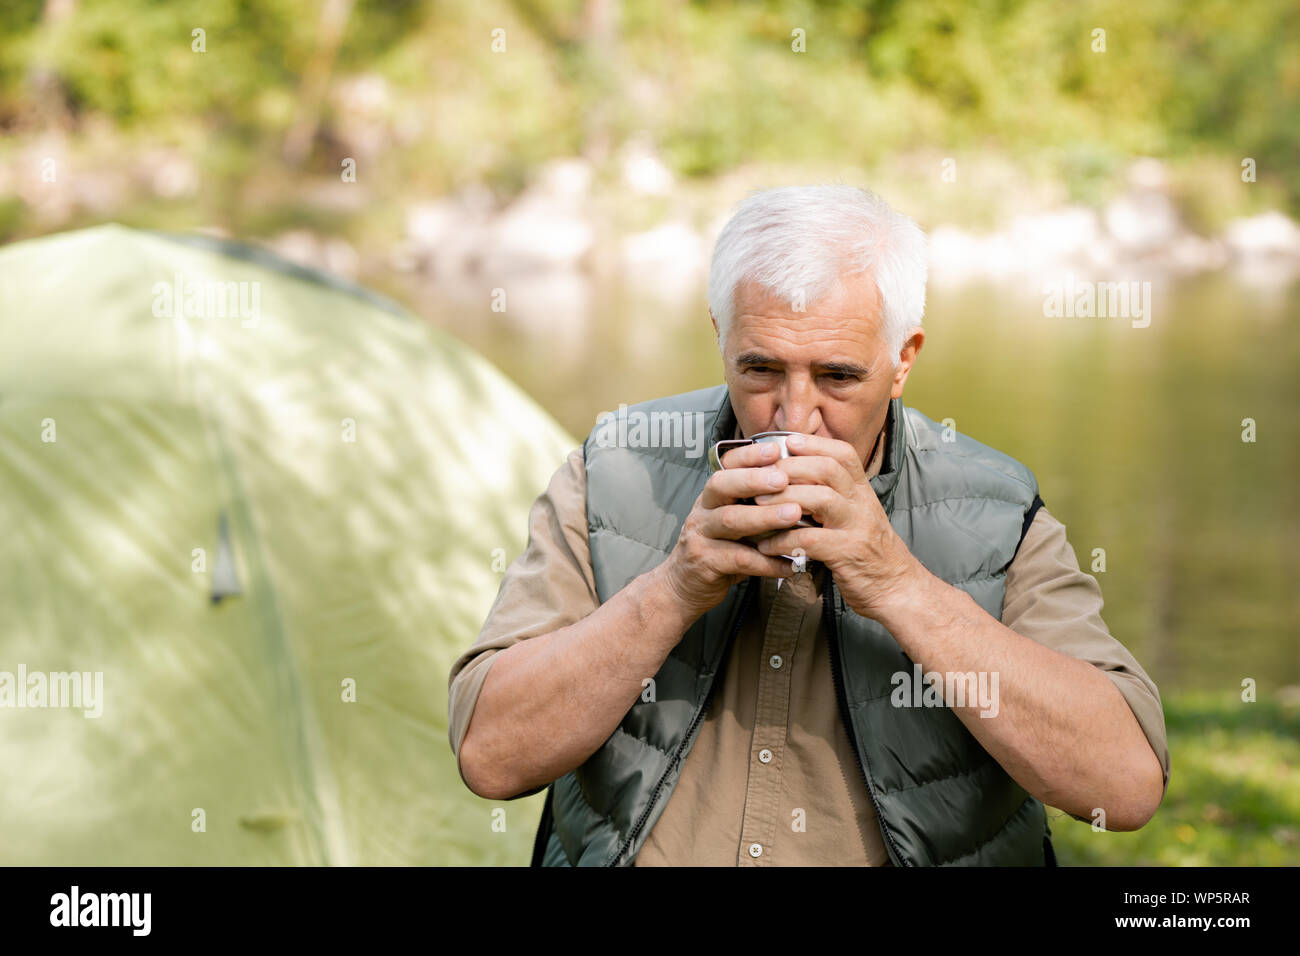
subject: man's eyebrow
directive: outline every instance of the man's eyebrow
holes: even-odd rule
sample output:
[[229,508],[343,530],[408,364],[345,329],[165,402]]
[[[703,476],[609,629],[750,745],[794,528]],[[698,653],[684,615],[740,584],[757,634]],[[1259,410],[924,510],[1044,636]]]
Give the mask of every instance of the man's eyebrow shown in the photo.
[[871,370],[853,363],[835,362],[830,362],[819,365],[823,370],[834,373],[841,373],[848,374],[860,377],[865,377],[869,376]]
[[[741,368],[760,366],[768,366],[776,368],[784,368],[784,363],[777,359],[754,351],[748,351],[738,356],[734,361],[737,366]],[[849,362],[826,362],[817,363],[817,367],[825,372],[846,374],[861,377],[869,377],[871,369]]]
[[781,367],[782,363],[776,359],[754,351],[747,351],[738,356],[734,361],[738,367],[767,366]]

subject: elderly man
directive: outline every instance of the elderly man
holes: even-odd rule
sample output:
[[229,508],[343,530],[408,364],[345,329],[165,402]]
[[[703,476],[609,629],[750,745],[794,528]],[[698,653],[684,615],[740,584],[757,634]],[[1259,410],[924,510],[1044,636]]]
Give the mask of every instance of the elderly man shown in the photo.
[[1079,567],[1062,525],[1043,508],[1033,473],[1017,461],[900,404],[904,384],[924,340],[925,238],[919,227],[868,192],[842,185],[760,191],[741,204],[716,241],[709,286],[710,311],[725,365],[725,385],[643,403],[634,411],[704,417],[711,442],[788,430],[787,457],[770,441],[732,446],[716,471],[679,441],[640,447],[588,437],[533,505],[528,550],[509,567],[478,641],[455,662],[450,675],[450,740],[467,787],[487,799],[511,799],[549,788],[533,859],[541,865],[1054,865],[1044,803],[1111,830],[1136,830],[1152,817],[1168,785],[1169,761],[1158,689],[1102,622],[1100,587]]

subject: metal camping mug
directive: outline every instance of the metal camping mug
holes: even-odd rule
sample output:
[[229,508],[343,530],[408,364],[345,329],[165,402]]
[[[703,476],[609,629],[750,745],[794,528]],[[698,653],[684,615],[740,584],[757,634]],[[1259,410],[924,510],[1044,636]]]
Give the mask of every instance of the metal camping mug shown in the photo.
[[[769,431],[756,434],[750,438],[721,440],[711,446],[708,455],[712,472],[726,470],[720,459],[729,448],[762,442],[771,442],[777,444],[779,449],[779,458],[791,458],[786,445],[787,436],[800,433],[788,431]],[[795,562],[795,571],[806,570],[806,557],[802,555],[780,555]],[[778,532],[773,531],[765,531],[740,539],[751,544]],[[821,527],[818,523],[804,515],[793,527]],[[743,504],[755,504],[753,498],[746,498],[737,502]]]

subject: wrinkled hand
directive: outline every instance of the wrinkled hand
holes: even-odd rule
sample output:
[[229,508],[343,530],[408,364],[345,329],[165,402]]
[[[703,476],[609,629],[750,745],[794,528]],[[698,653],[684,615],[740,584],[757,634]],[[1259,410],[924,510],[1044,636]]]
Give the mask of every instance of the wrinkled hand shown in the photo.
[[822,527],[789,529],[758,542],[758,551],[770,555],[799,553],[828,566],[847,605],[860,615],[878,619],[891,602],[899,601],[926,572],[890,524],[855,449],[847,442],[814,435],[789,436],[786,443],[791,456],[775,464],[788,475],[790,483],[784,490],[754,498],[757,505],[776,505],[795,502]]
[[739,501],[786,488],[789,478],[774,466],[780,451],[770,442],[732,448],[723,457],[725,468],[712,474],[698,497],[668,558],[656,569],[683,607],[696,617],[720,603],[730,588],[749,576],[788,577],[792,573],[789,561],[766,554],[740,539],[767,531],[789,528],[801,519],[798,506],[777,504],[740,504]]

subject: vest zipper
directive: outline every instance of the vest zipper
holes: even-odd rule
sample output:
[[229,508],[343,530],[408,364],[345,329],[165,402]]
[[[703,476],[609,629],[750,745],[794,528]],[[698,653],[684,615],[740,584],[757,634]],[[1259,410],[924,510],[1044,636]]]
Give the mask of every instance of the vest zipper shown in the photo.
[[[615,866],[632,845],[656,804],[667,778],[680,761],[682,752],[693,736],[698,725],[707,711],[718,682],[718,674],[715,673],[702,706],[694,716],[668,767],[657,783],[650,800],[626,839],[607,866]],[[725,667],[729,650],[738,632],[751,595],[754,590],[752,576],[743,583],[744,593],[741,597],[737,613],[719,659],[719,668]]]
[[839,620],[832,607],[831,596],[834,587],[831,572],[827,567],[823,591],[823,614],[827,627],[831,656],[832,674],[842,721],[846,729],[855,758],[877,817],[877,823],[888,847],[895,858],[895,865],[914,866],[900,852],[883,820],[857,741],[855,730],[848,709],[842,679],[839,647],[840,637]]

